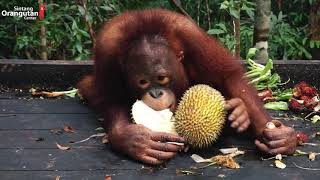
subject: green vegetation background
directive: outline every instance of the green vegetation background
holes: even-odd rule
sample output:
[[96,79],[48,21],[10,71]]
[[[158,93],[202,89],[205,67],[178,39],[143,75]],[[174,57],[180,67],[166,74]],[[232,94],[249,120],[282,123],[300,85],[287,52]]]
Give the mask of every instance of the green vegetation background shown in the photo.
[[[40,27],[45,25],[46,31],[45,37],[47,44],[45,49],[49,59],[84,60],[90,59],[91,55],[92,41],[88,24],[90,24],[95,34],[103,23],[114,16],[127,10],[136,9],[142,9],[154,7],[160,7],[177,11],[177,6],[170,0],[77,0],[73,1],[59,0],[47,0],[45,21],[35,20],[27,21],[22,18],[10,17],[0,17],[0,58],[25,59],[40,59],[42,48],[40,42]],[[313,54],[314,49],[320,51],[320,41],[310,39],[309,28],[308,24],[309,20],[309,11],[311,7],[318,3],[318,0],[278,0],[272,2],[272,8],[269,43],[269,54],[272,59],[311,59]],[[211,35],[217,37],[229,50],[234,51],[235,41],[233,23],[235,19],[240,18],[241,46],[241,56],[244,57],[249,48],[253,46],[253,31],[255,7],[255,1],[239,0],[180,0],[183,9],[205,30]],[[39,2],[35,0],[12,0],[0,3],[0,11],[5,10],[13,10],[13,6],[22,6],[33,7],[35,12],[39,10]],[[236,4],[240,4],[240,15],[236,8]],[[87,12],[82,3],[86,2]]]

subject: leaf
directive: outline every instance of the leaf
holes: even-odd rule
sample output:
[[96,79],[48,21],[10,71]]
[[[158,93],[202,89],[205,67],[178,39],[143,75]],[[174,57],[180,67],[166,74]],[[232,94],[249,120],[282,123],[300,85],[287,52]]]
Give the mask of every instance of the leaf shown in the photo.
[[250,19],[254,20],[254,9],[250,8],[245,9],[246,12],[250,18]]
[[82,52],[82,48],[83,48],[81,43],[79,42],[81,41],[77,41],[75,45],[77,51],[80,53]]
[[60,176],[56,176],[56,179],[54,180],[60,180]]
[[37,91],[36,89],[32,88],[31,87],[30,91],[33,97],[34,96],[40,96],[53,98],[54,97],[64,96],[75,97],[75,94],[76,96],[78,90],[77,89],[73,89],[69,91],[56,91],[52,92],[42,91]]
[[312,41],[311,39],[310,44],[310,48],[314,48],[315,46],[315,41]]
[[319,48],[320,48],[320,40],[316,40],[315,43],[316,41],[316,47]]
[[104,180],[112,180],[111,176],[107,175],[106,175]]
[[78,9],[80,13],[82,16],[85,15],[85,10],[82,6],[78,5]]
[[238,151],[238,148],[222,148],[224,149],[219,149],[219,151],[223,154],[230,154],[235,152]]
[[200,163],[205,163],[203,162],[210,163],[207,165],[202,167],[202,168],[207,167],[214,164],[220,165],[225,167],[233,169],[237,169],[240,168],[240,165],[232,158],[238,155],[244,154],[244,151],[240,151],[238,150],[230,154],[226,155],[219,155],[212,157],[208,159],[205,159],[200,156],[196,154],[193,154],[191,157],[195,162]]
[[274,163],[277,168],[281,169],[285,169],[286,168],[286,164],[285,164],[279,160],[275,160]]
[[90,37],[89,33],[83,30],[79,29],[79,32],[84,36],[88,38],[90,38]]
[[273,61],[270,59],[268,59],[268,61],[266,65],[265,66],[265,67],[261,73],[261,76],[265,75],[266,73],[273,69]]
[[176,171],[176,175],[194,175],[199,173],[193,171],[187,170],[183,170],[177,169]]
[[213,162],[212,161],[211,159],[205,159],[202,157],[196,154],[192,154],[191,158],[197,163],[209,162]]
[[256,48],[250,48],[247,54],[246,59],[249,60],[247,59],[251,59],[257,54],[255,53],[259,50]]
[[305,37],[304,39],[303,37],[302,44],[305,45],[307,40],[309,39]]
[[38,91],[33,91],[31,92],[32,96],[37,96],[48,97],[52,98],[62,96],[65,94],[61,92],[50,92],[44,91],[36,92]]
[[78,28],[76,21],[74,20],[72,24],[72,29],[73,31],[74,29],[75,33]]
[[300,150],[296,150],[294,154],[292,155],[295,156],[299,156],[309,154],[305,152]]
[[63,128],[65,132],[70,133],[74,133],[75,132],[73,128],[72,127],[68,125],[64,125],[64,128]]
[[283,101],[279,101],[275,102],[269,102],[265,104],[264,103],[264,107],[267,109],[274,110],[289,110],[288,103]]
[[219,23],[214,26],[217,26],[221,29],[226,32],[227,30],[226,26],[224,25],[226,24],[220,23]]
[[280,11],[280,13],[278,15],[278,21],[282,21],[283,16],[284,17],[282,13],[282,11]]
[[64,95],[69,97],[73,98],[77,95],[78,91],[78,89],[74,88],[71,90],[67,91],[63,91]]
[[222,10],[224,10],[228,8],[229,4],[229,2],[227,1],[225,1],[221,3],[220,8]]
[[94,130],[96,131],[105,132],[105,129],[103,127],[99,127]]
[[[279,101],[287,101],[291,99],[293,95],[293,89],[288,89],[281,91],[277,92],[274,94],[275,98]],[[281,83],[284,84],[286,83]]]
[[211,29],[206,32],[210,35],[216,35],[225,33],[223,30],[219,29]]
[[245,151],[238,150],[229,154],[227,155],[231,157],[236,157],[236,156],[245,154]]
[[92,16],[89,14],[88,13],[85,17],[86,21],[90,23],[91,25],[93,21],[93,20]]
[[104,144],[108,144],[109,142],[108,136],[107,133],[104,137],[103,135],[101,142]]
[[100,8],[106,11],[113,11],[113,9],[109,6],[100,6]]
[[314,124],[318,122],[319,120],[320,122],[320,116],[319,115],[315,115],[311,118],[312,122],[313,124],[314,122]]
[[63,146],[59,144],[56,142],[56,146],[61,150],[65,150],[63,151],[68,150],[72,148],[68,146]]
[[99,134],[94,134],[85,139],[72,143],[73,144],[81,143],[87,141],[92,138],[98,137],[102,137],[106,135],[106,133],[97,133]]
[[314,152],[310,152],[308,155],[308,157],[310,161],[314,161],[316,157],[318,154]]
[[235,17],[233,18],[239,19],[239,15],[240,17],[239,12],[237,9],[232,8],[229,9],[230,11],[231,16]]

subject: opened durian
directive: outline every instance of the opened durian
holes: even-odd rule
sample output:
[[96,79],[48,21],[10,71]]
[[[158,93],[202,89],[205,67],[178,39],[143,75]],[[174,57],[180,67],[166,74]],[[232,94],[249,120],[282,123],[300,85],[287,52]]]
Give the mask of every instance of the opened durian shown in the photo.
[[154,131],[171,133],[176,134],[177,134],[174,127],[173,117],[172,119],[173,114],[169,109],[165,109],[160,111],[156,111],[151,108],[142,101],[138,100],[133,104],[132,109],[132,116],[134,123],[139,124],[141,124]]
[[187,143],[196,148],[200,148],[208,146],[216,141],[223,127],[225,120],[225,115],[224,106],[225,102],[223,97],[220,92],[207,85],[195,85],[185,92],[178,106],[174,116],[172,112],[168,109],[160,111],[156,111],[151,108],[141,101],[137,101],[132,108],[132,116],[135,123],[144,125],[154,131],[168,132],[169,133],[177,134],[185,138]]

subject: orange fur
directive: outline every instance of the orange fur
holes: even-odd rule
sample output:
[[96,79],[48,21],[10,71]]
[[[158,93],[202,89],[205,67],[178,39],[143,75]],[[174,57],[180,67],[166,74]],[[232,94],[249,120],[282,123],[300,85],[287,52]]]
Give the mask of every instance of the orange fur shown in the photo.
[[97,38],[94,61],[95,61],[94,78],[86,79],[79,83],[79,89],[82,94],[89,102],[92,105],[105,112],[110,106],[121,105],[127,106],[130,101],[129,95],[126,89],[126,80],[121,69],[121,65],[125,61],[129,48],[131,42],[146,35],[159,35],[165,38],[168,42],[170,47],[176,52],[178,57],[182,50],[184,54],[183,64],[191,85],[201,83],[209,84],[219,89],[228,97],[238,97],[242,98],[248,107],[249,114],[255,119],[260,119],[257,126],[264,125],[265,121],[270,118],[263,109],[256,95],[256,91],[252,87],[248,86],[246,80],[242,78],[244,71],[239,62],[221,45],[213,38],[209,36],[193,22],[186,17],[177,13],[160,9],[150,9],[148,10],[127,12],[112,19],[103,26]]

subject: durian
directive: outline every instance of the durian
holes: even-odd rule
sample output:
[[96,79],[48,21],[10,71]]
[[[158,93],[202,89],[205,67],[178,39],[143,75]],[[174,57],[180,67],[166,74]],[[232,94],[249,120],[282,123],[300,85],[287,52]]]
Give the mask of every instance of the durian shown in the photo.
[[222,130],[225,120],[225,112],[224,108],[225,102],[224,98],[219,91],[216,90],[207,85],[200,84],[194,86],[187,90],[180,101],[174,116],[175,119],[174,124],[176,132],[181,136],[193,147],[198,148],[206,147],[216,141]]
[[141,124],[154,131],[164,132],[177,134],[185,138],[187,143],[196,148],[200,148],[208,146],[216,141],[223,127],[225,120],[225,115],[224,106],[225,102],[224,98],[219,91],[216,90],[207,85],[199,84],[201,85],[195,85],[185,92],[178,106],[174,116],[172,112],[168,109],[160,111],[156,111],[149,107],[142,101],[136,101],[132,108],[132,116],[134,123]]
[[138,100],[133,104],[132,109],[132,115],[133,121],[134,123],[143,125],[148,128],[154,131],[171,133],[177,135],[177,134],[174,127],[173,118],[173,114],[169,109],[165,109],[161,111],[156,111],[148,106],[142,101]]

